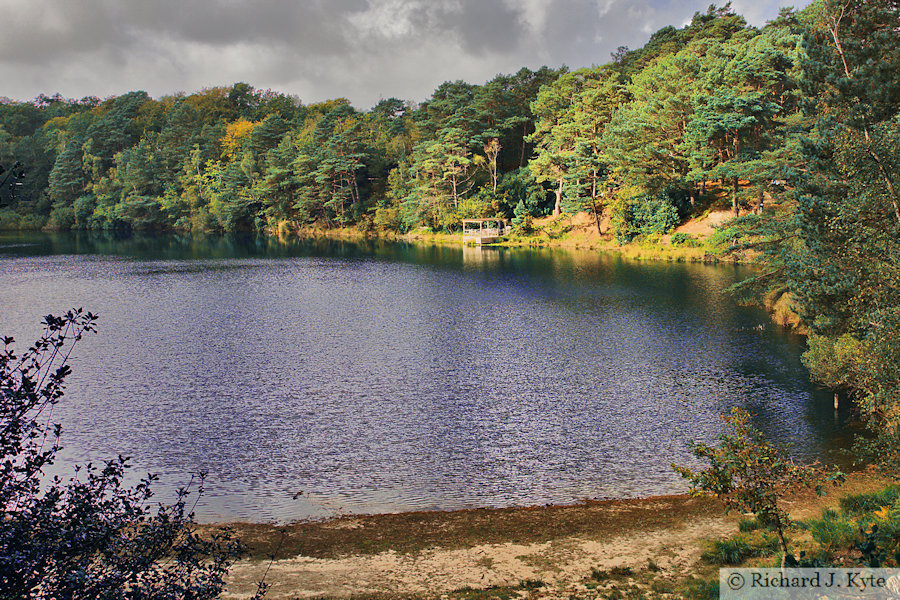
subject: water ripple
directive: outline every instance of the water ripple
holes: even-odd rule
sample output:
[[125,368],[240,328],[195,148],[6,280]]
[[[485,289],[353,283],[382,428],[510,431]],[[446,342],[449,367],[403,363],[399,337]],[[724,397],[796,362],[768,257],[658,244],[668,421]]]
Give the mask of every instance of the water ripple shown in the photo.
[[288,520],[357,512],[567,503],[588,497],[626,497],[684,490],[669,463],[690,463],[688,440],[712,440],[722,431],[718,415],[735,404],[755,411],[759,427],[806,458],[830,458],[844,443],[826,396],[811,385],[799,360],[802,342],[772,326],[761,311],[735,305],[723,291],[742,275],[731,266],[639,264],[597,254],[554,251],[333,247],[212,245],[164,240],[155,245],[88,245],[85,254],[58,245],[41,253],[30,245],[0,244],[0,327],[23,341],[37,335],[40,315],[80,305],[101,314],[99,333],[78,346],[67,398],[56,413],[64,425],[65,462],[97,460],[119,453],[134,456],[139,469],[161,473],[161,498],[199,469],[210,473],[198,512],[202,520]]

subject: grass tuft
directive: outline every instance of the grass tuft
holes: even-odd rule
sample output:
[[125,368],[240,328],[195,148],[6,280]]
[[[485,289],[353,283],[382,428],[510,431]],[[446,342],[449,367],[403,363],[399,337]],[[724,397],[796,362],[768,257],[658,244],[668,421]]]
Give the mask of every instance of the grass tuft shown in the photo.
[[900,486],[892,485],[873,493],[858,494],[845,497],[840,499],[840,507],[842,512],[848,516],[858,516],[867,513],[873,512],[884,506],[893,505],[900,497]]
[[765,534],[753,539],[741,534],[729,538],[713,542],[708,550],[702,554],[702,559],[708,563],[721,566],[734,566],[740,564],[749,558],[772,555],[778,551],[779,545],[776,537]]

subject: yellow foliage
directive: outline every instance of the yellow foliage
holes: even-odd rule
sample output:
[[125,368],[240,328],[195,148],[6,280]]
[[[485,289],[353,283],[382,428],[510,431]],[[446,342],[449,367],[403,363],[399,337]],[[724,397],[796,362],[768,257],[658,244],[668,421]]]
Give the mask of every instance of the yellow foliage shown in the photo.
[[782,293],[774,298],[770,296],[767,300],[770,304],[773,320],[780,325],[790,328],[799,333],[804,334],[808,332],[800,316],[794,308],[794,301],[793,296],[789,293]]
[[808,349],[802,359],[815,379],[831,387],[837,388],[848,387],[854,387],[862,383],[862,379],[869,370],[870,351],[866,343],[847,333],[837,338],[815,335],[810,335],[808,339]]
[[317,103],[314,103],[307,106],[307,113],[316,113],[320,115],[324,115],[341,106],[346,105],[350,105],[350,101],[345,98],[336,98]]
[[69,117],[58,116],[48,120],[44,125],[45,130],[60,130],[65,129],[69,121]]
[[227,125],[225,134],[220,140],[222,148],[222,157],[231,160],[242,147],[244,140],[249,136],[256,124],[244,118],[241,118]]
[[228,98],[230,88],[222,87],[214,87],[212,88],[204,88],[201,92],[195,93],[185,98],[185,102],[192,106],[198,111],[204,120],[216,118],[217,115],[225,114],[229,114],[230,106]]

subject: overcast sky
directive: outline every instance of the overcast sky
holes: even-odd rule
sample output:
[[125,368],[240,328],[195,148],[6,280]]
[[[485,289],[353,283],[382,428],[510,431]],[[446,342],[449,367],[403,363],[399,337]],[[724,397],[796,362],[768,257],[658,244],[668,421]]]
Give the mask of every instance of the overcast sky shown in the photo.
[[[605,63],[617,46],[641,47],[653,32],[666,25],[683,26],[696,11],[705,11],[710,0],[0,0],[0,96],[27,101],[42,93],[78,98],[92,94],[101,98],[141,89],[155,97],[244,81],[254,86],[297,95],[305,104],[343,95],[359,108],[368,108],[380,99],[393,96],[421,102],[443,81],[460,79],[481,84],[500,73],[514,73],[522,67],[559,66],[565,64],[573,68]],[[780,6],[804,7],[811,0],[735,0],[732,7],[752,24],[760,25],[777,16]]]

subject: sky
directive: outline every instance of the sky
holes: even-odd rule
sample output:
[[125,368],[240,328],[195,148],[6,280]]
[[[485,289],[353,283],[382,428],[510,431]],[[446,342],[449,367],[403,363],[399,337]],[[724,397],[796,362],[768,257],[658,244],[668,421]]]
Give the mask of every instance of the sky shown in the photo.
[[[461,79],[479,85],[499,74],[543,66],[576,68],[606,63],[618,46],[641,47],[655,31],[666,25],[681,26],[709,5],[709,0],[0,0],[0,96],[29,101],[41,93],[76,98],[93,95],[102,98],[142,89],[155,97],[242,82],[296,96],[305,104],[340,97],[348,98],[357,108],[367,109],[384,97],[418,101],[425,100],[441,82]],[[811,0],[733,0],[733,9],[758,27],[777,15],[781,6],[805,7]]]

